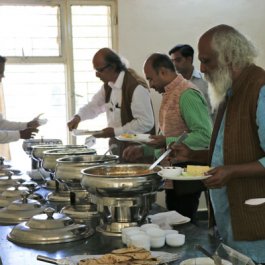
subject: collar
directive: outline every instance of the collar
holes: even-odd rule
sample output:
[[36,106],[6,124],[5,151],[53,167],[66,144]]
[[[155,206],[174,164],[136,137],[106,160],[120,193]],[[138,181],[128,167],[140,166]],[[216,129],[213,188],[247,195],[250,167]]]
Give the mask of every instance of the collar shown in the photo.
[[176,78],[169,83],[169,84],[165,86],[165,92],[166,92],[172,89],[175,89],[178,84],[183,81],[184,78],[183,77],[181,74],[178,74]]
[[108,85],[113,89],[121,89],[122,87],[123,82],[125,74],[125,71],[121,71],[119,74],[118,78],[116,79],[115,83],[112,82],[108,82]]
[[201,79],[202,77],[202,73],[196,69],[194,68],[192,75],[192,77],[198,78]]

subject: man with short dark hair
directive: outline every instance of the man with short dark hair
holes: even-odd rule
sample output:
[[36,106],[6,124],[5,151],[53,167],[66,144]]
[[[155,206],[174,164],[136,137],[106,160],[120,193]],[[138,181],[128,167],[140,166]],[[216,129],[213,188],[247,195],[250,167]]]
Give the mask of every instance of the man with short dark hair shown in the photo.
[[202,73],[193,66],[194,50],[190,45],[186,44],[178,44],[169,51],[169,56],[170,54],[171,59],[174,64],[177,71],[179,73],[186,79],[191,81],[203,94],[207,101],[209,107],[209,111],[212,112],[212,110],[209,98],[208,91],[208,86],[207,82],[203,79],[203,77]]
[[[33,137],[38,130],[37,127],[41,126],[40,125],[37,119],[33,119],[32,121],[28,122],[21,122],[9,121],[3,118],[3,116],[0,112],[0,144],[8,143],[11,142],[16,141],[20,139],[28,139]],[[0,84],[2,84],[2,78],[4,78],[4,74],[5,68],[6,58],[1,56],[0,57]]]

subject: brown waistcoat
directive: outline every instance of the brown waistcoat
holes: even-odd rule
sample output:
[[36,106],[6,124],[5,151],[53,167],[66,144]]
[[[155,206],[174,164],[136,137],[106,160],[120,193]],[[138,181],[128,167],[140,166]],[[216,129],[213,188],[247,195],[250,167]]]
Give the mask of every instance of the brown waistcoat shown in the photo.
[[[265,84],[265,72],[262,68],[252,65],[244,69],[234,84],[233,83],[232,94],[227,100],[223,150],[224,154],[224,165],[241,164],[256,161],[265,155],[264,151],[261,149],[258,134],[258,129],[256,123],[256,119],[257,103],[261,87]],[[244,204],[245,200],[252,198],[265,197],[265,176],[259,177],[254,175],[250,177],[232,178],[227,184],[227,189],[234,240],[256,240],[265,239],[265,205],[254,207],[248,206]],[[216,140],[217,131],[219,130],[221,120],[221,116],[215,123],[210,151],[212,150]]]
[[[129,122],[133,120],[133,117],[131,108],[131,104],[133,95],[135,88],[139,85],[141,85],[147,88],[147,84],[140,78],[138,78],[135,72],[128,69],[128,70],[125,71],[125,74],[122,87],[121,114],[121,121],[122,125],[124,125]],[[119,148],[118,152],[115,154],[120,156],[120,162],[122,162],[122,156],[123,150],[131,143],[121,142],[113,138],[110,139],[110,144],[114,144],[112,143],[118,144]],[[107,83],[104,87],[105,91],[105,103],[109,102],[112,89]],[[155,125],[150,131],[149,131],[145,133],[155,134]]]

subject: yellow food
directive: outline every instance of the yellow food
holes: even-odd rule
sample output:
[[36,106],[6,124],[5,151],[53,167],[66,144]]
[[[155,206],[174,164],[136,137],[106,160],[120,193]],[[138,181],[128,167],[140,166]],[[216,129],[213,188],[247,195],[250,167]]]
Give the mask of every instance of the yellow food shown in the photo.
[[188,175],[193,176],[200,176],[204,175],[204,173],[208,171],[209,169],[210,171],[210,167],[208,166],[202,166],[188,165],[186,171],[186,172],[187,177]]
[[151,252],[142,248],[138,248],[133,246],[129,246],[131,247],[114,250],[111,253],[103,255],[100,257],[96,259],[97,258],[89,259],[83,259],[79,261],[78,265],[100,265],[98,264],[105,265],[141,265],[158,265],[160,261],[156,259],[151,256]]
[[121,135],[123,138],[127,138],[130,139],[135,138],[136,135],[134,134],[130,134],[126,133]]

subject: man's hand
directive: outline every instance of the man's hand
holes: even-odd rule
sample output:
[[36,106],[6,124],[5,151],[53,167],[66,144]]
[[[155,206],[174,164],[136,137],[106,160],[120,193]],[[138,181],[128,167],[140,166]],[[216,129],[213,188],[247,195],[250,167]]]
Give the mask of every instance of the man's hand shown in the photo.
[[129,162],[134,162],[138,160],[143,158],[144,156],[144,152],[142,146],[136,145],[130,145],[132,146],[128,146],[123,152],[123,156],[122,154],[123,159]]
[[81,119],[79,115],[75,115],[72,119],[73,120],[71,120],[67,123],[68,129],[69,127],[69,131],[73,131],[72,130],[77,128],[79,123],[80,123]]
[[28,128],[24,130],[21,130],[20,133],[20,138],[23,139],[27,139],[34,138],[36,134],[38,131],[38,129],[34,128]]
[[99,133],[92,135],[97,138],[110,138],[115,136],[114,132],[114,128],[110,127],[108,127],[104,129]]
[[237,166],[220,166],[209,170],[207,173],[207,175],[211,175],[211,176],[203,181],[204,184],[207,188],[212,189],[220,188],[226,185],[226,184],[234,174],[234,173],[236,170]]
[[155,148],[165,148],[166,146],[166,137],[162,135],[151,135],[150,138],[152,140],[146,143],[147,144]]
[[36,128],[40,126],[40,124],[38,120],[39,119],[34,118],[36,119],[34,119],[27,123],[27,128]]

